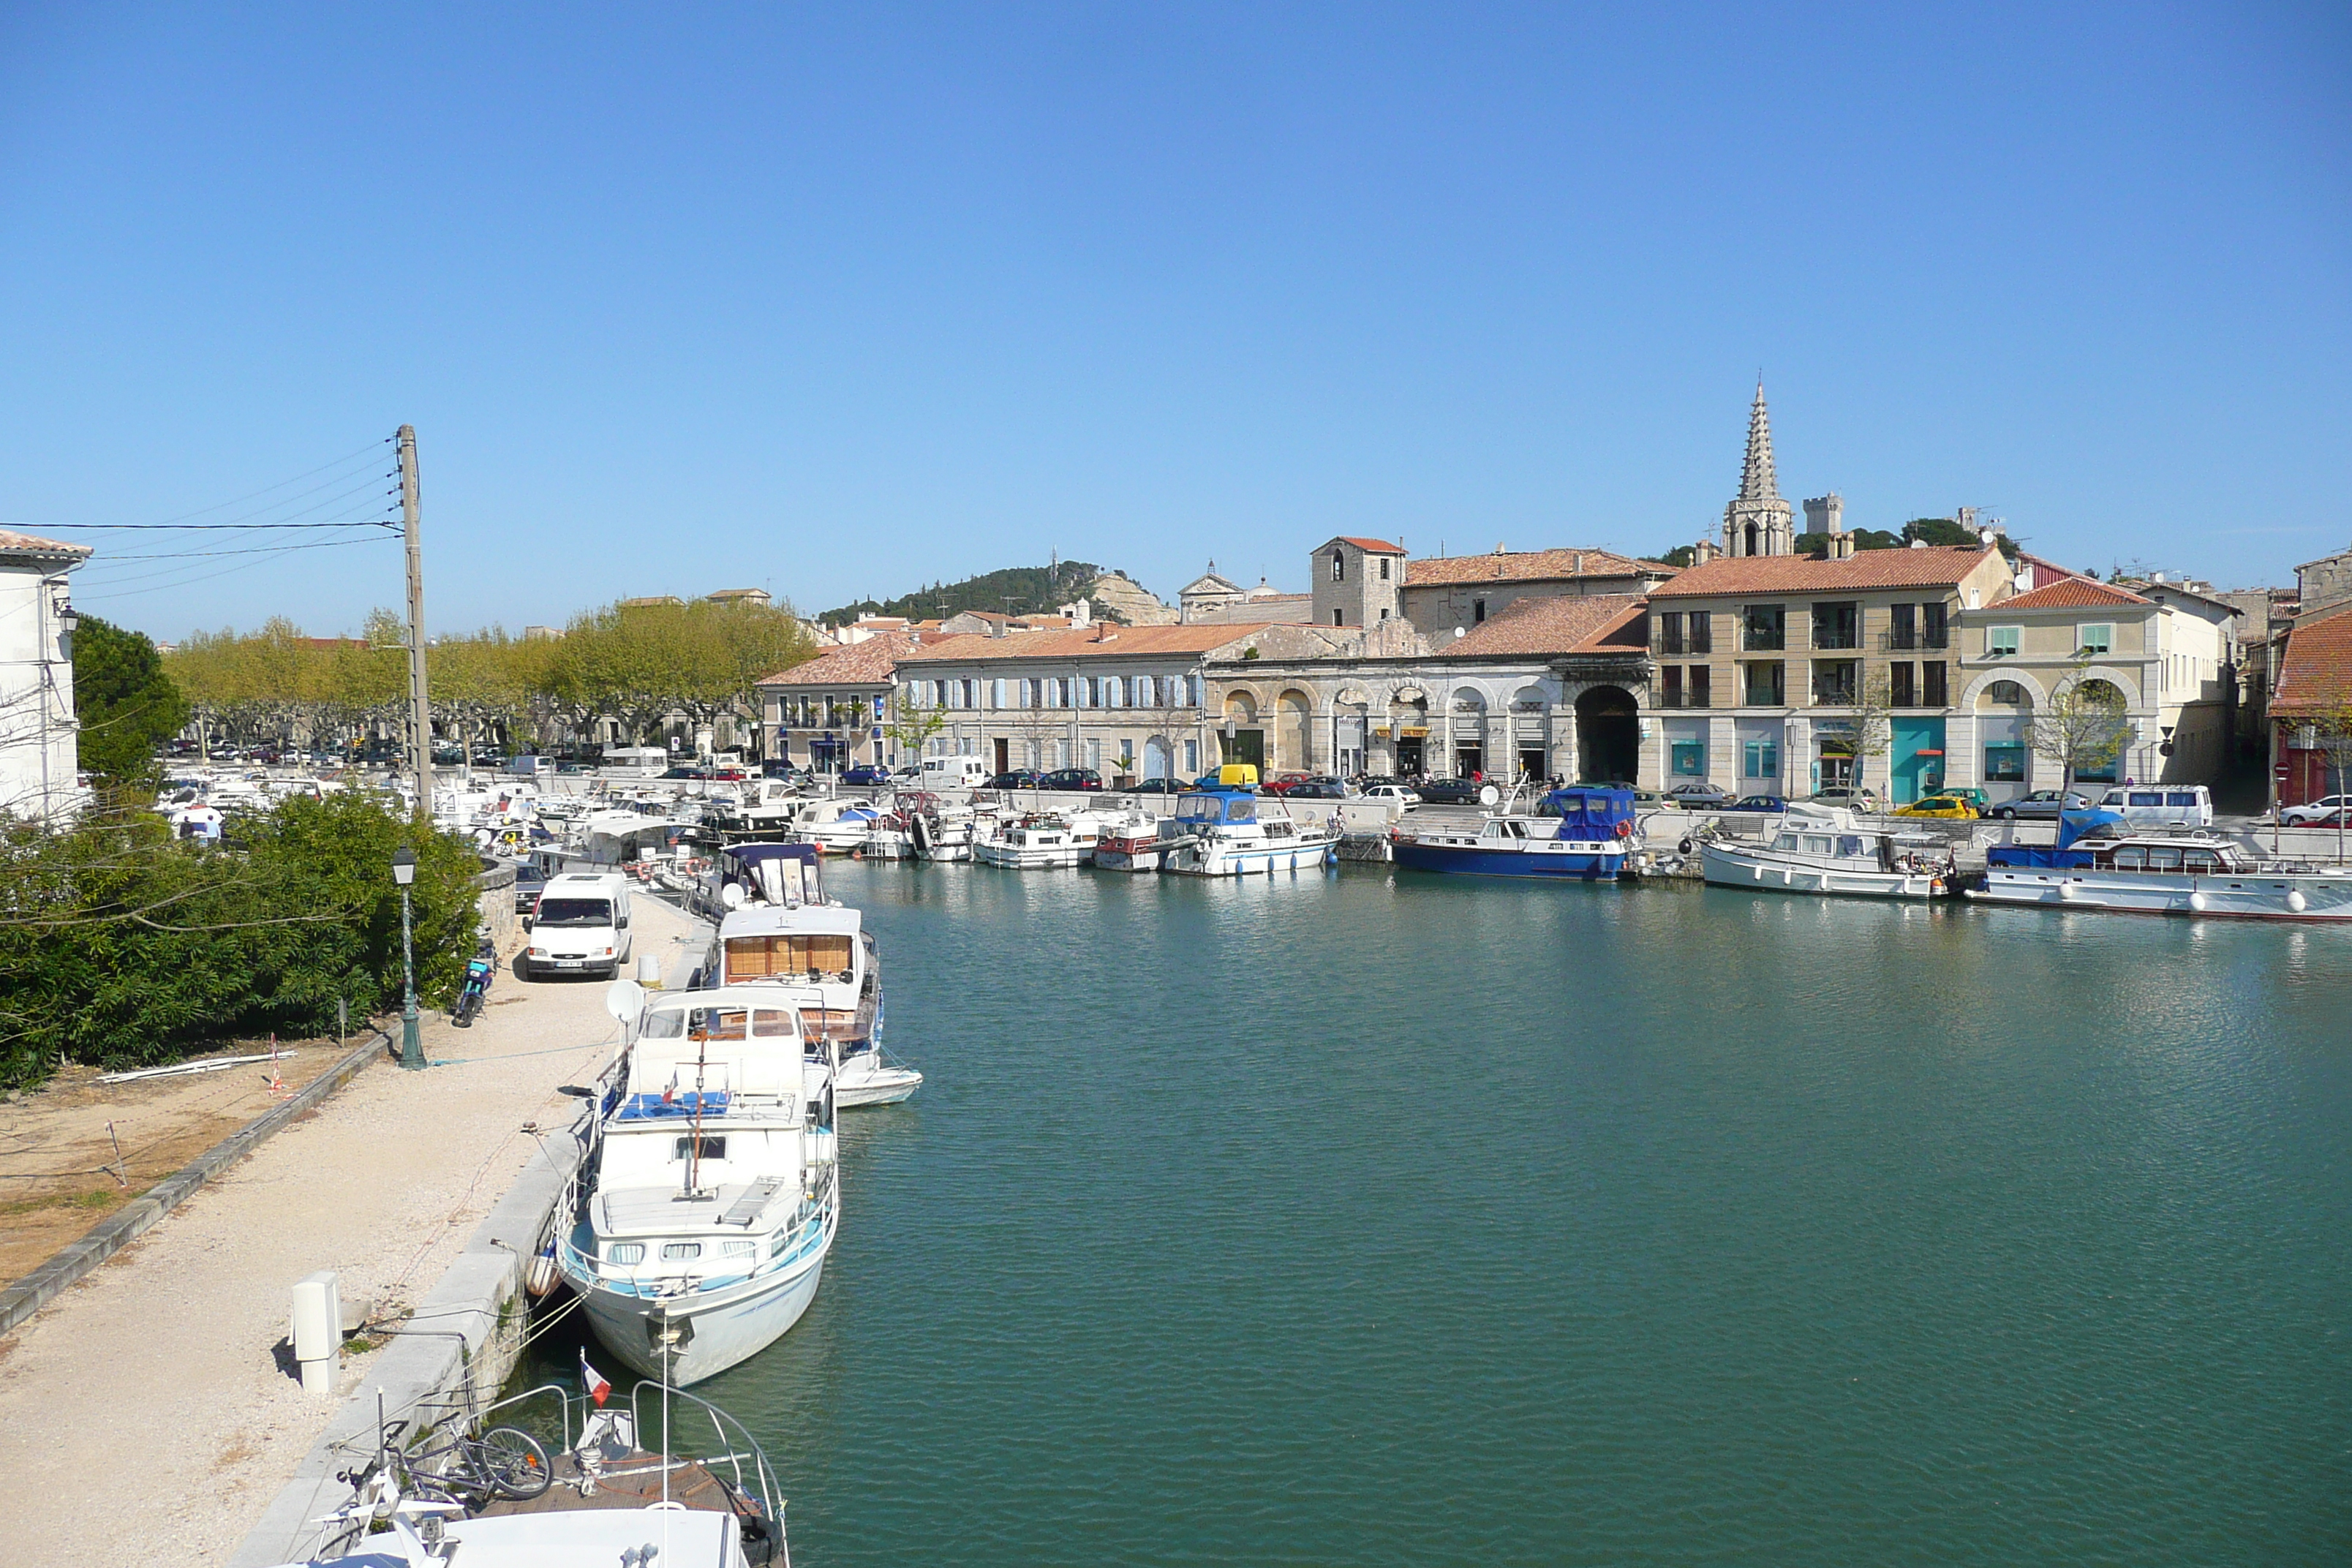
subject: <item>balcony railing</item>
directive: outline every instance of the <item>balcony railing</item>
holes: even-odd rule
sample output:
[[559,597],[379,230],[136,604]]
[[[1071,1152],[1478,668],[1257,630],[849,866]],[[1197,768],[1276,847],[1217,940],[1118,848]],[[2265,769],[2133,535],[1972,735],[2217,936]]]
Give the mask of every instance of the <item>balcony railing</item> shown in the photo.
[[1941,629],[1919,629],[1906,630],[1896,628],[1881,633],[1877,640],[1880,650],[1893,652],[1921,651],[1941,651],[1948,648],[1950,642],[1948,631]]

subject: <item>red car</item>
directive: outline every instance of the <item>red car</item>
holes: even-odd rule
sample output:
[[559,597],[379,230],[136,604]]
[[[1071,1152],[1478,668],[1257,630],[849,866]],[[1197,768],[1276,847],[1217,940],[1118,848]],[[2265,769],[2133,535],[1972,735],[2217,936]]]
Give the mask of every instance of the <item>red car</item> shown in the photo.
[[709,775],[712,780],[722,782],[746,782],[749,775],[744,768],[730,766],[714,769]]
[[1299,771],[1284,773],[1264,783],[1262,787],[1265,793],[1279,796],[1287,795],[1294,787],[1309,782],[1315,776]]

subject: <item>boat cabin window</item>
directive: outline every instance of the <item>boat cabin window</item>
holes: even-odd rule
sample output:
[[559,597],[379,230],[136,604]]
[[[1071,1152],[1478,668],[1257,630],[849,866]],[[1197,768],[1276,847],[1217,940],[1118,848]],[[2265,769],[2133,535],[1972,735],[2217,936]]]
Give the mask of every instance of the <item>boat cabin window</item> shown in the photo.
[[1859,836],[1839,836],[1836,841],[1836,853],[1842,857],[1858,857],[1866,853],[1864,839]]
[[730,984],[775,978],[799,979],[816,975],[838,973],[846,979],[853,968],[852,938],[846,934],[788,934],[728,938],[724,978]]
[[1784,852],[1796,852],[1802,847],[1800,836],[1791,832],[1782,832],[1776,837],[1772,846],[1774,849]]
[[610,926],[613,922],[613,905],[607,898],[549,898],[541,897],[534,915],[535,929],[596,928]]
[[1808,853],[1828,855],[1833,852],[1833,841],[1832,837],[1827,835],[1805,835],[1803,840],[1804,850]]
[[1201,795],[1180,800],[1178,815],[1181,819],[1203,821],[1248,822],[1255,819],[1256,803],[1255,797],[1245,796],[1224,797],[1214,795]]
[[2144,869],[2147,864],[2145,851],[2139,846],[2122,846],[2113,851],[2110,864],[2116,869]]
[[634,1265],[642,1261],[645,1255],[645,1247],[643,1243],[632,1242],[610,1243],[605,1249],[605,1260],[615,1265]]
[[701,1254],[701,1244],[698,1242],[671,1242],[663,1244],[661,1256],[665,1261],[682,1261],[698,1258]]
[[749,1240],[730,1239],[722,1243],[722,1251],[728,1258],[755,1258],[757,1251],[756,1243]]
[[691,1136],[679,1137],[675,1142],[674,1161],[683,1161],[688,1158],[690,1152],[696,1159],[722,1161],[727,1158],[727,1139],[724,1135],[716,1136],[705,1135],[698,1140],[699,1149],[691,1148],[698,1141]]
[[2219,872],[2221,868],[2220,858],[2213,851],[2206,849],[2190,849],[2185,852],[2185,869],[2191,873],[2210,875]]
[[702,1008],[653,1010],[646,1016],[642,1037],[647,1039],[681,1039],[740,1040],[748,1038],[793,1038],[796,1034],[791,1011],[780,1008]]

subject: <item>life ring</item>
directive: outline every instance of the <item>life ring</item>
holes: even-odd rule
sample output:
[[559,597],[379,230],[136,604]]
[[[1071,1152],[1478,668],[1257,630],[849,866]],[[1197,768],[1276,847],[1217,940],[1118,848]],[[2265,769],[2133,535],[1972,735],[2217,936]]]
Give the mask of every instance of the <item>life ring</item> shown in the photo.
[[1633,833],[1633,826],[1631,822],[1621,820],[1614,826],[1614,836],[1621,839],[1629,839]]

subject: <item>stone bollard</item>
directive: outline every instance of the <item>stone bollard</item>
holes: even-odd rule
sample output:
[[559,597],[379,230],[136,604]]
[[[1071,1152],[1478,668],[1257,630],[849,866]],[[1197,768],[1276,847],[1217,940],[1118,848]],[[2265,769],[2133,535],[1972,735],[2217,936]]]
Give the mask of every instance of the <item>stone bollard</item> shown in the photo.
[[341,1313],[337,1273],[329,1270],[314,1273],[293,1287],[290,1339],[306,1393],[331,1396],[334,1392],[341,1337]]

